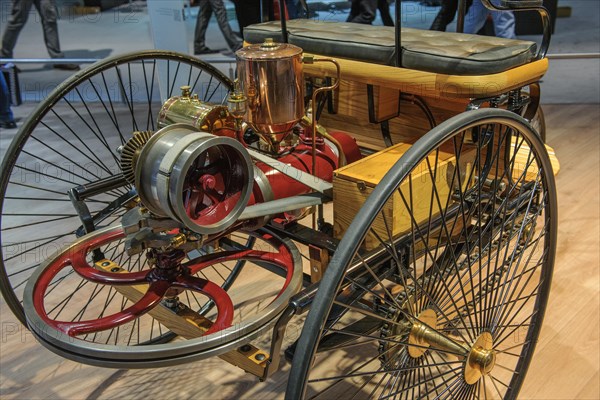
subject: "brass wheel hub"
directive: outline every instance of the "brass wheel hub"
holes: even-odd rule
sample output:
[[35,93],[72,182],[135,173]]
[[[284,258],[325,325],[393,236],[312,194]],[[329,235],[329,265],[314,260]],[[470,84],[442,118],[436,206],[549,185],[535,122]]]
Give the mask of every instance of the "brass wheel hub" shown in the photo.
[[[388,314],[386,318],[393,318],[399,322],[383,328],[381,337],[394,337],[403,336],[408,343],[405,348],[409,356],[414,359],[421,357],[429,350],[434,351],[439,350],[464,361],[464,378],[466,383],[472,385],[479,381],[482,377],[491,373],[495,366],[496,360],[496,352],[493,348],[493,339],[491,333],[485,331],[479,335],[471,346],[460,339],[447,334],[439,330],[438,314],[433,309],[425,308],[415,317],[411,317],[412,321],[406,320],[401,313]],[[379,349],[382,354],[380,358],[386,365],[397,356],[398,351],[401,347],[382,341]],[[403,306],[408,308],[409,301],[405,301]]]
[[493,349],[493,342],[492,335],[488,332],[483,332],[476,340],[470,350],[465,363],[464,378],[468,384],[474,384],[485,375],[489,374],[494,368],[496,360],[496,353]]
[[426,352],[430,345],[430,343],[427,339],[429,331],[437,329],[437,315],[433,309],[425,309],[417,317],[418,321],[415,321],[411,329],[408,339],[409,346],[408,347],[408,352],[411,357],[416,358],[420,357]]

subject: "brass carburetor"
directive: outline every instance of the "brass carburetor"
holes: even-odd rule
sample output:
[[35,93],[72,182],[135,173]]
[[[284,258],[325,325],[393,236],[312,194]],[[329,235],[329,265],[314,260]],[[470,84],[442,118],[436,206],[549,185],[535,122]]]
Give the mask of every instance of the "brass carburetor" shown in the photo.
[[192,126],[199,131],[210,132],[216,135],[234,137],[235,127],[234,118],[230,115],[226,106],[199,101],[197,94],[191,94],[191,86],[181,86],[181,95],[169,98],[163,105],[159,113],[158,120],[158,127],[162,128],[179,123],[184,123]]

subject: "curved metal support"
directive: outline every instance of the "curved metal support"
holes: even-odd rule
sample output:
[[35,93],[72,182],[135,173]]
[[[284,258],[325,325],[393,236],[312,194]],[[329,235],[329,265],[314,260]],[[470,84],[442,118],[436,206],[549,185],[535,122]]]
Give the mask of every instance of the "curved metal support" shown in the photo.
[[528,0],[524,1],[506,0],[502,0],[501,5],[496,5],[491,2],[491,0],[481,0],[483,5],[487,8],[494,11],[537,11],[542,19],[543,33],[542,43],[540,45],[536,59],[541,59],[545,57],[550,43],[551,35],[551,27],[549,13],[547,9],[541,4],[543,4],[542,0]]
[[428,106],[426,102],[422,97],[415,95],[411,95],[402,93],[401,96],[401,100],[408,102],[408,103],[417,105],[425,115],[429,123],[431,129],[438,125],[433,114]]
[[540,85],[538,81],[529,85],[529,103],[525,112],[523,116],[527,121],[531,122],[536,114],[538,110],[540,103]]

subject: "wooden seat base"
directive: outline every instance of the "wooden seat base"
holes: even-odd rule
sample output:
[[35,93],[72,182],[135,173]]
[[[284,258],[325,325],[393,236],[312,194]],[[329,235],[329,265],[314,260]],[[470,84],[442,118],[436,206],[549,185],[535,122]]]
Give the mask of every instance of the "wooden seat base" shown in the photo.
[[[336,58],[341,68],[341,76],[343,80],[383,87],[391,89],[396,89],[403,93],[408,93],[420,96],[443,98],[461,98],[465,99],[493,97],[538,81],[546,73],[548,66],[548,60],[544,59],[536,61],[499,73],[487,75],[468,76],[448,75],[368,63],[359,61]],[[335,67],[329,63],[316,63],[303,66],[305,75],[319,77],[336,77]],[[313,55],[318,58],[322,56]]]

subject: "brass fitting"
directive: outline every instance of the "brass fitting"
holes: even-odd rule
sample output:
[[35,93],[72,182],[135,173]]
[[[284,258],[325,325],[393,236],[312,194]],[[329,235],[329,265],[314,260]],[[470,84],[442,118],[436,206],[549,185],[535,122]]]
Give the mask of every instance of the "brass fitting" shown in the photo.
[[175,248],[177,248],[183,245],[187,242],[187,238],[185,234],[179,233],[181,234],[178,234],[171,239],[171,246]]

